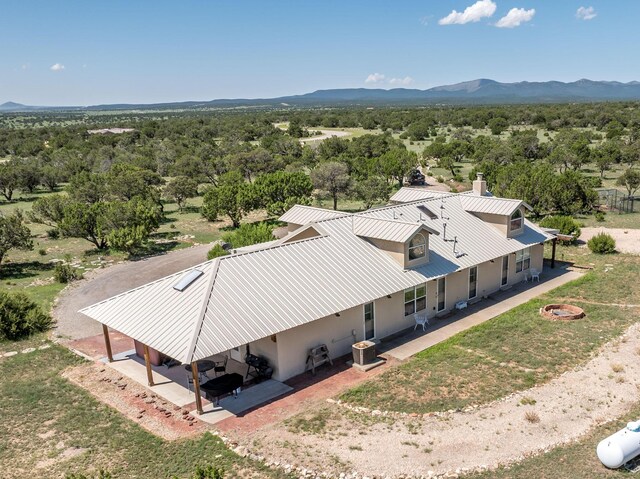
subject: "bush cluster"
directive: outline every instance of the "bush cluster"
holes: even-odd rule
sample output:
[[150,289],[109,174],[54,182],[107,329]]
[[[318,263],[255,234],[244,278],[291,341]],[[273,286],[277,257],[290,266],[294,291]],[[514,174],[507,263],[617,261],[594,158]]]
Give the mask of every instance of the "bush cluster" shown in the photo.
[[67,263],[57,263],[54,268],[54,277],[57,282],[65,284],[73,281],[78,280],[83,278],[82,272]]
[[578,239],[581,233],[580,223],[570,216],[552,215],[553,216],[548,216],[542,219],[539,224],[542,227],[560,230],[560,234],[567,235],[571,235],[574,237],[574,241]]
[[616,245],[614,238],[610,235],[606,233],[599,233],[590,239],[587,243],[588,247],[593,253],[600,254],[610,254],[615,253]]
[[37,332],[45,331],[51,327],[52,321],[49,315],[43,312],[37,304],[29,299],[24,293],[10,293],[6,291],[0,291],[0,340],[17,340],[31,335]]

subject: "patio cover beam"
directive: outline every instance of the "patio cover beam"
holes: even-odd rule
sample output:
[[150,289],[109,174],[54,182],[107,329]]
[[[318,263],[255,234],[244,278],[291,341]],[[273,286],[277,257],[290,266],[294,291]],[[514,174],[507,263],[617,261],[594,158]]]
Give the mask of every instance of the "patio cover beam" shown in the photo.
[[113,355],[110,340],[108,327],[104,324],[102,325],[103,331],[108,361],[113,363]]
[[198,370],[197,362],[191,362],[191,368],[193,377],[193,381],[196,403],[197,412],[199,415],[203,414],[203,410],[202,399],[200,391],[199,375]]
[[144,357],[146,368],[148,383],[149,386],[154,386],[154,384],[151,365],[149,348],[145,343],[144,348]]

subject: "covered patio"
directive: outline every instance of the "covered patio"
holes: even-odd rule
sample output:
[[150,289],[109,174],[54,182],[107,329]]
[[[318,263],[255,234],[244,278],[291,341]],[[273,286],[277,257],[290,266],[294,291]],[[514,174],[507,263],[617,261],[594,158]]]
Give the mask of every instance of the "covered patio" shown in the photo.
[[[291,391],[291,387],[272,379],[258,381],[249,373],[249,365],[222,354],[215,355],[187,365],[168,361],[159,365],[151,364],[152,349],[144,346],[145,353],[142,358],[133,349],[114,354],[110,350],[110,331],[105,327],[104,335],[107,356],[101,359],[103,363],[129,379],[147,387],[154,393],[178,407],[189,409],[191,414],[197,414],[202,421],[213,424],[228,418],[233,417]],[[239,381],[223,388],[219,398],[211,395],[212,391],[207,388],[207,383],[219,381],[231,377]],[[225,370],[217,372],[213,369],[208,369],[211,363],[221,365],[225,363]],[[241,384],[238,388],[232,387]]]

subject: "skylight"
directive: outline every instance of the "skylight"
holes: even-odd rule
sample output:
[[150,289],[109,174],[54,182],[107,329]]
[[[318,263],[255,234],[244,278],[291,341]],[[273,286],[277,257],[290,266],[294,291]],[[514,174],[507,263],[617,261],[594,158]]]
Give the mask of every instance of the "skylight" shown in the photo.
[[182,292],[196,280],[204,274],[201,270],[194,269],[185,274],[180,280],[180,281],[173,286],[173,289]]
[[426,214],[429,218],[433,220],[438,218],[438,216],[434,213],[427,207],[423,205],[421,205],[417,206],[417,208],[420,212]]

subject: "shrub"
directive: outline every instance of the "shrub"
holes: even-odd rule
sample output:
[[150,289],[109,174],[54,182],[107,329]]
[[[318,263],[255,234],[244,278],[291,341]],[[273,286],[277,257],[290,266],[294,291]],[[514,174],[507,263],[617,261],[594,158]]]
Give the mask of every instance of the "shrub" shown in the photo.
[[538,414],[536,412],[532,411],[527,411],[525,414],[525,419],[530,423],[538,423],[540,422],[540,418]]
[[460,183],[464,181],[464,178],[458,172],[453,178],[455,182],[460,182]]
[[54,277],[57,282],[65,284],[77,280],[82,279],[83,275],[81,271],[80,271],[69,264],[60,262],[55,265],[54,270]]
[[587,243],[588,247],[593,253],[600,254],[610,254],[615,252],[616,244],[614,238],[610,235],[606,233],[599,233],[590,239]]
[[605,213],[601,211],[597,211],[594,215],[596,221],[599,222],[604,222],[605,220]]
[[568,235],[573,235],[575,241],[581,234],[580,224],[570,216],[555,215],[557,216],[547,216],[540,221],[539,226],[547,228],[558,229],[561,234]]
[[55,228],[47,230],[47,237],[50,239],[55,240],[59,239],[60,235],[60,231],[58,228]]
[[257,223],[243,224],[234,231],[223,235],[223,240],[231,244],[233,248],[238,248],[264,242],[270,241],[274,239],[273,234],[273,226],[265,222],[259,222]]
[[67,474],[64,479],[113,479],[113,476],[108,471],[100,470],[97,476],[88,476],[84,474]]
[[50,328],[52,324],[50,316],[42,311],[38,305],[32,301],[23,293],[11,293],[4,291],[0,291],[0,339],[16,340],[29,336],[34,333],[44,331]]
[[224,479],[224,471],[221,469],[213,466],[209,466],[203,467],[197,466],[193,478],[194,479]]
[[47,252],[46,249],[42,248],[41,247],[38,251],[38,254],[41,256],[46,256]]
[[224,249],[220,243],[218,243],[210,250],[209,251],[207,255],[207,259],[209,260],[222,256],[227,255],[230,253]]
[[443,183],[445,180],[443,176],[441,175],[440,174],[437,178],[437,180],[439,183]]

